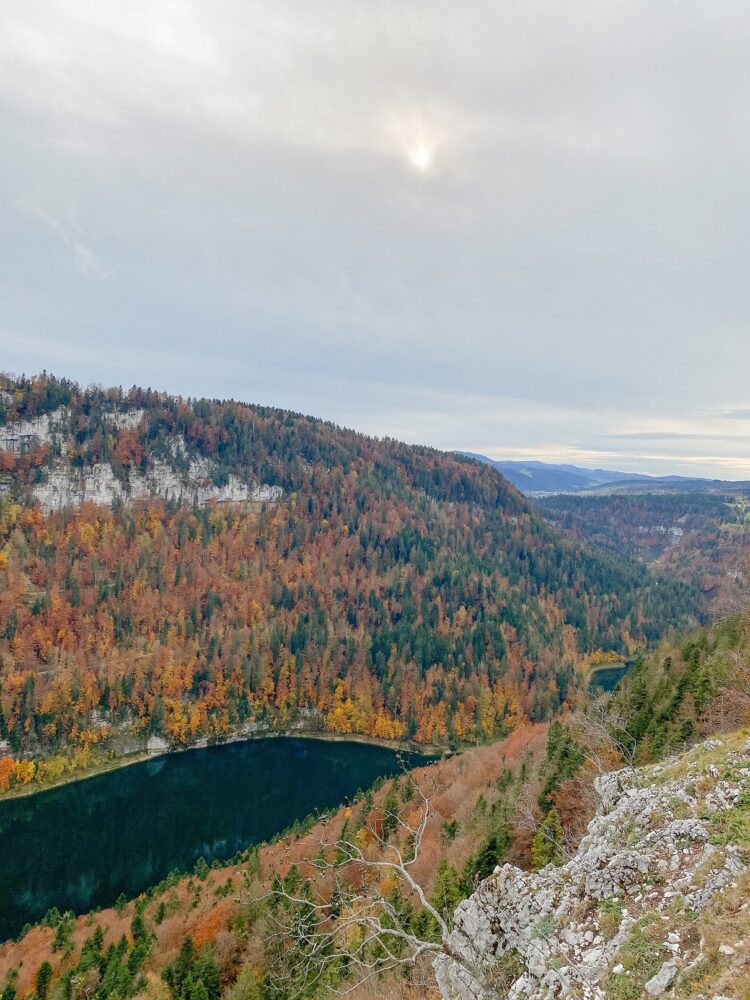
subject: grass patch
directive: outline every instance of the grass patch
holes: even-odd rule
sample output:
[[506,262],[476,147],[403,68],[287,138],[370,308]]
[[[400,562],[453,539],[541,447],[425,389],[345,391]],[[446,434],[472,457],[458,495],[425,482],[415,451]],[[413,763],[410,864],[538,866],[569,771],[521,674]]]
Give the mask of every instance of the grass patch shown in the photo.
[[515,949],[502,955],[492,969],[490,976],[490,985],[501,993],[507,991],[524,972],[524,964],[519,954]]
[[633,925],[619,953],[618,960],[624,967],[624,972],[610,975],[606,992],[607,1000],[640,1000],[643,994],[644,984],[658,972],[662,965],[661,952],[661,941],[656,938],[662,929],[661,921],[654,915],[647,915]]
[[547,914],[539,920],[532,933],[532,939],[546,939],[552,936],[555,930],[555,923],[552,914]]
[[712,844],[722,846],[733,843],[743,847],[750,847],[750,791],[744,790],[733,808],[726,809],[712,815],[710,819],[713,832],[709,839]]
[[623,903],[620,897],[613,897],[602,900],[598,903],[600,933],[607,940],[613,938],[618,931],[621,924]]

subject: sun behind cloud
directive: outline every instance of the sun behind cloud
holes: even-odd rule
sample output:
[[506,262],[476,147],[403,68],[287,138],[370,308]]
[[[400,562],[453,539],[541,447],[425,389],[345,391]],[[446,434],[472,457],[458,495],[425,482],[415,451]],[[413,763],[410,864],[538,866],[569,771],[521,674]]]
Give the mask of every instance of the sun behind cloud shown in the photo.
[[412,166],[418,171],[422,173],[428,172],[433,165],[434,157],[434,149],[425,144],[420,144],[411,151],[410,158]]

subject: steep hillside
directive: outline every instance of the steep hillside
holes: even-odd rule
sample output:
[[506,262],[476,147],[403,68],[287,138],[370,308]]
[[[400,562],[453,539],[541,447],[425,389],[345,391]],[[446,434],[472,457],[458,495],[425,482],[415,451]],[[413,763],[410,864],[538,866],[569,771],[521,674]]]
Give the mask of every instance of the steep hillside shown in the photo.
[[550,865],[530,875],[508,864],[499,868],[456,910],[452,932],[435,964],[443,1000],[574,996],[594,1000],[631,1000],[663,994],[684,1000],[709,996],[743,1000],[750,992],[750,905],[750,742],[747,730],[725,741],[712,740],[665,765],[607,774],[596,782],[601,805],[575,855],[562,865]]
[[708,734],[732,730],[747,722],[750,715],[750,614],[746,612],[731,617],[709,629],[699,630],[679,643],[666,643],[654,654],[639,659],[617,688],[612,700],[612,709],[623,720],[630,738],[637,746],[637,758],[643,761],[654,760]]
[[[51,911],[40,923],[0,946],[0,981],[30,997],[42,977],[50,996],[166,1000],[278,1000],[294,997],[322,1000],[334,990],[358,999],[495,1000],[568,996],[584,1000],[638,1000],[660,994],[685,1000],[713,997],[746,1000],[750,984],[747,944],[750,927],[750,730],[712,739],[660,764],[602,774],[596,781],[597,808],[581,843],[565,857],[554,850],[547,863],[535,863],[518,806],[526,793],[537,794],[544,727],[519,729],[510,739],[419,770],[413,786],[403,779],[366,794],[318,823],[304,823],[273,844],[249,851],[227,866],[198,864],[189,876],[172,875],[134,901],[119,900],[114,908],[78,917]],[[350,919],[364,921],[376,899],[397,910],[402,925],[429,949],[416,969],[395,967],[382,939],[368,954],[376,975],[368,977],[352,960],[363,936],[351,930]],[[425,891],[425,903],[445,917],[445,937],[406,884],[376,867],[404,840],[397,827],[385,830],[391,808],[405,822],[420,808],[417,787],[431,795],[431,811],[411,875]],[[323,844],[343,843],[345,837],[362,846],[369,867],[367,878],[350,871],[348,881],[359,909],[353,914],[320,864]],[[321,934],[326,947],[317,960],[314,942]],[[427,976],[434,960],[439,993]],[[534,842],[546,843],[541,827]],[[323,900],[314,918],[311,905]]]
[[743,491],[725,492],[706,492],[594,496],[551,496],[537,499],[537,507],[549,521],[578,539],[603,546],[622,556],[641,560],[655,569],[699,588],[705,602],[731,602],[734,596],[742,593],[750,577],[750,501]]
[[[545,849],[532,852],[532,873],[508,864],[496,869],[456,911],[435,967],[443,1000],[494,1000],[500,998],[574,996],[591,1000],[631,1000],[664,994],[682,998],[717,997],[744,1000],[750,995],[750,902],[750,730],[737,728],[750,723],[750,614],[747,610],[639,661],[601,711],[598,705],[551,727],[538,807],[547,815],[536,831]],[[576,835],[578,820],[595,800],[597,810],[582,838]],[[601,775],[605,762],[620,769]],[[719,732],[695,747],[693,741]]]
[[[0,976],[10,997],[38,995],[40,980],[50,997],[142,997],[151,1000],[312,1000],[345,991],[358,1000],[436,1000],[497,1000],[568,995],[583,1000],[635,1000],[663,993],[684,1000],[712,997],[746,1000],[750,981],[746,944],[750,934],[750,730],[721,735],[674,756],[688,735],[656,745],[641,737],[640,755],[660,761],[635,768],[618,757],[626,716],[629,678],[609,706],[615,741],[601,728],[587,729],[584,714],[545,726],[519,726],[508,739],[452,757],[376,788],[317,822],[303,822],[274,844],[250,850],[227,866],[198,864],[191,876],[172,875],[134,901],[119,900],[114,908],[80,917],[51,911],[41,922],[0,947]],[[681,676],[715,678],[714,697],[742,691],[749,649],[750,617],[739,616],[683,643],[686,663],[674,673],[678,689]],[[673,669],[656,655],[643,667],[652,677],[646,701],[658,710],[657,690],[669,697]],[[415,850],[408,872],[423,893],[385,862]],[[750,718],[750,699],[726,722],[727,728]],[[596,776],[603,761],[619,770]],[[407,935],[391,949],[389,932]],[[361,851],[361,861],[349,862],[347,850]]]
[[[116,906],[78,917],[51,910],[39,924],[22,929],[17,939],[0,944],[0,996],[4,984],[11,983],[19,996],[33,996],[39,970],[49,965],[50,997],[87,997],[99,1000],[136,996],[153,1000],[217,1000],[219,995],[236,1000],[288,1000],[298,992],[285,988],[296,955],[292,941],[283,957],[274,943],[273,885],[312,884],[322,881],[311,862],[320,852],[321,841],[330,842],[343,834],[363,837],[369,828],[379,827],[387,803],[395,801],[404,814],[416,804],[409,799],[414,790],[404,777],[366,792],[321,819],[303,821],[273,842],[250,849],[230,862],[209,867],[199,860],[192,873],[171,875],[135,900],[118,899]],[[432,795],[432,808],[414,875],[432,898],[448,870],[472,887],[476,871],[488,874],[500,859],[524,857],[524,830],[510,825],[522,782],[534,788],[537,766],[544,753],[546,726],[521,726],[508,738],[417,770],[410,779]],[[405,979],[399,974],[379,976],[371,985],[353,995],[358,999],[396,1000],[404,995]],[[203,977],[206,994],[189,992],[182,982],[168,981],[181,954],[194,979]],[[410,1000],[435,997],[434,990],[410,987]],[[331,996],[324,984],[317,993],[313,985],[299,996]],[[336,971],[339,984],[347,979],[345,962]],[[425,920],[415,911],[415,922],[423,926]],[[192,962],[185,957],[192,947]]]
[[[5,381],[2,397],[5,487],[0,509],[0,733],[14,753],[73,746],[85,761],[90,747],[124,728],[139,734],[160,733],[177,744],[294,722],[339,732],[443,742],[483,739],[503,732],[518,715],[544,719],[573,693],[577,667],[594,651],[629,652],[690,620],[695,595],[684,585],[652,580],[646,569],[561,536],[495,471],[470,459],[362,436],[301,415],[231,402],[187,401],[144,390],[86,390],[46,376],[29,381]],[[5,767],[3,783],[31,780],[35,765],[26,759]],[[109,484],[105,490],[85,501],[91,476]],[[74,766],[70,754],[52,769]]]

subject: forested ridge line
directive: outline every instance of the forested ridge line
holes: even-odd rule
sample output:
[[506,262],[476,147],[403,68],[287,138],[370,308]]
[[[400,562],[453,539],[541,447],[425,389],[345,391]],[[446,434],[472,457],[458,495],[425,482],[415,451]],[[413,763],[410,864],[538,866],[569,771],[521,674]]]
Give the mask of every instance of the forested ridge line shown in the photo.
[[[628,653],[691,620],[695,594],[685,585],[653,579],[645,568],[563,536],[546,522],[496,471],[478,462],[430,449],[366,437],[299,414],[236,403],[182,400],[145,390],[89,390],[47,376],[4,382],[1,406],[6,428],[55,412],[56,431],[2,457],[8,490],[0,502],[0,735],[14,755],[65,747],[86,755],[87,747],[123,726],[163,734],[176,745],[227,734],[246,721],[282,726],[297,718],[328,731],[444,744],[481,740],[503,734],[520,718],[545,719],[575,695],[577,668],[596,651]],[[97,461],[110,461],[120,477],[167,454],[176,464],[197,458],[211,462],[211,474],[276,483],[284,491],[277,503],[192,506],[159,498],[107,506],[88,504],[43,514],[27,490],[32,479],[42,481],[57,460],[82,469]],[[35,762],[23,759],[17,779],[25,781]]]

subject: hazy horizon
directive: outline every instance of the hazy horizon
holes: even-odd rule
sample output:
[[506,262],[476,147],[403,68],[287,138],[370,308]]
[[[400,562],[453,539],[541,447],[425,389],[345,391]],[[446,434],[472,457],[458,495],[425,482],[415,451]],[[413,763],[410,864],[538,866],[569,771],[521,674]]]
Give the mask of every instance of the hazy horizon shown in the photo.
[[313,414],[368,433],[503,459],[531,460],[650,473],[750,479],[749,301],[743,252],[750,213],[746,164],[750,9],[736,1],[660,8],[641,0],[592,4],[393,2],[364,7],[334,0],[198,3],[194,0],[136,0],[125,9],[109,0],[27,0],[0,12],[0,265],[0,368],[31,373],[44,369],[86,383],[145,385],[184,395],[237,398]]

